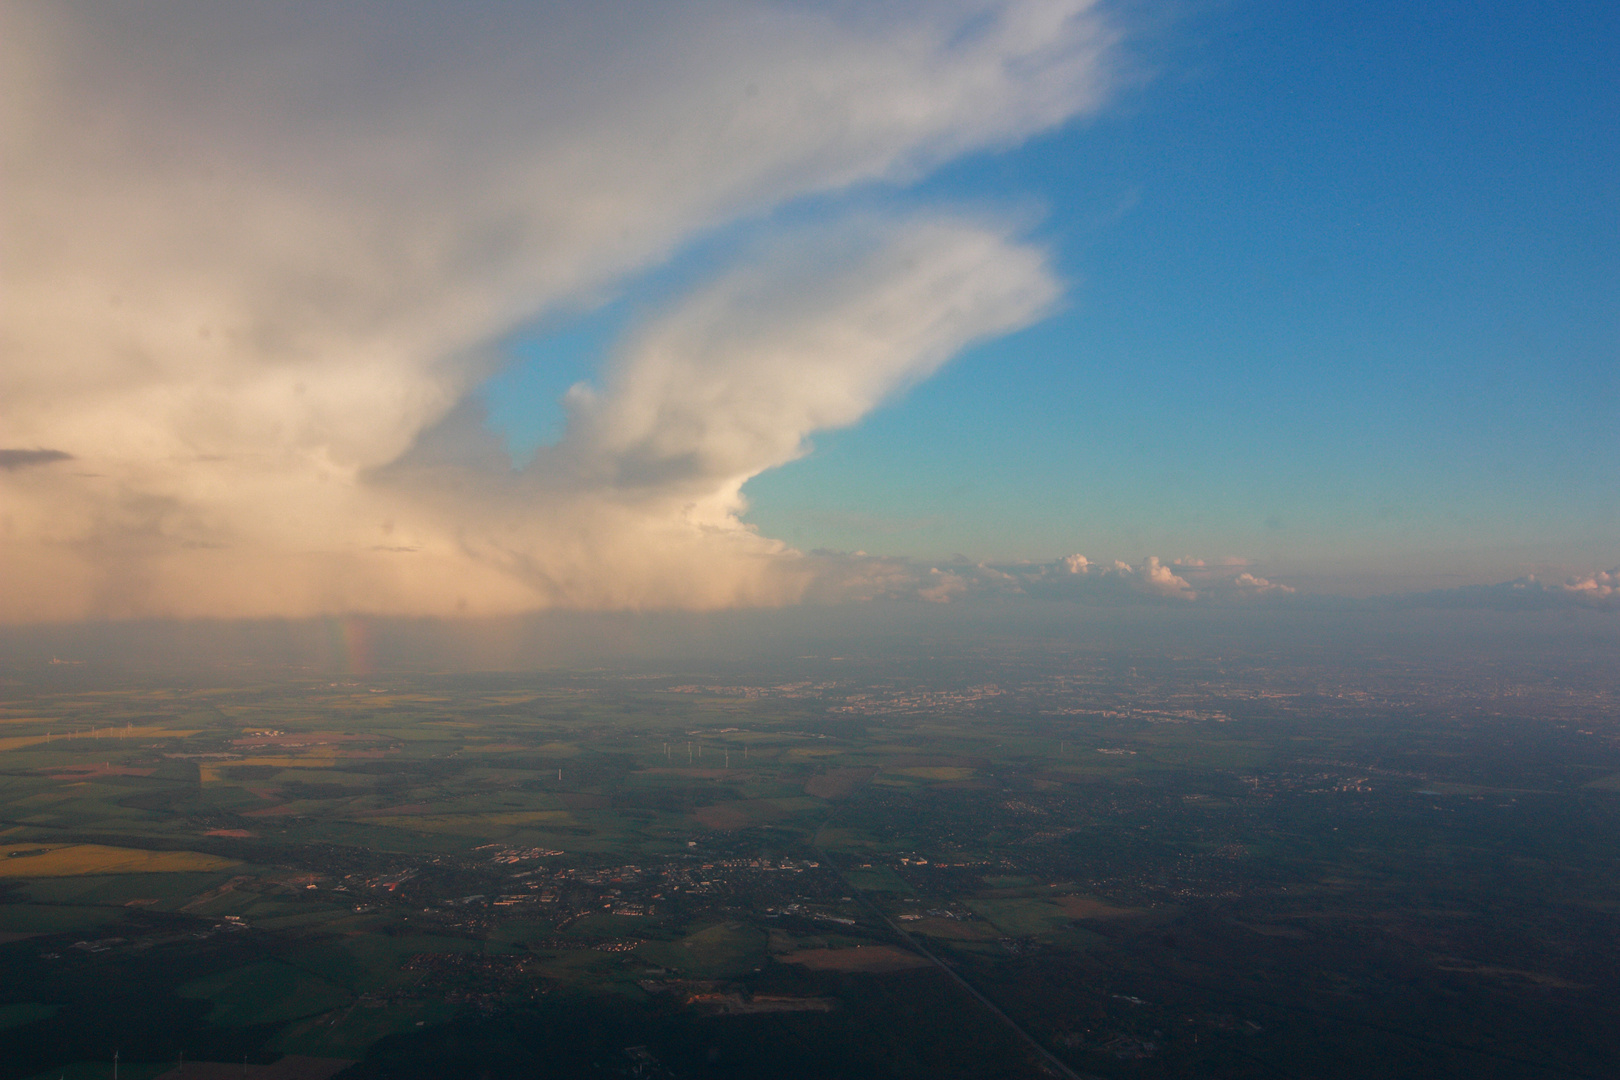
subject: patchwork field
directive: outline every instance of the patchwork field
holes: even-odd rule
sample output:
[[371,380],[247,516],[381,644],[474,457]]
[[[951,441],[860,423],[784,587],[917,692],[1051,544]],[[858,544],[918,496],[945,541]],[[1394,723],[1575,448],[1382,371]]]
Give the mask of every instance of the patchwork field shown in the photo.
[[[748,688],[672,676],[403,676],[213,687],[15,688],[0,740],[0,1079],[109,1075],[113,1047],[124,1078],[172,1074],[183,1049],[187,1076],[339,1070],[349,1077],[480,1077],[481,1061],[519,1061],[533,1075],[826,1076],[859,1061],[853,1076],[1036,1077],[1035,1042],[1094,1077],[1309,1075],[1348,1080],[1405,1047],[1413,1068],[1389,1075],[1598,1076],[1617,1051],[1612,1004],[1620,990],[1607,950],[1620,910],[1609,841],[1620,832],[1620,753],[1576,726],[1510,727],[1486,710],[1467,721],[1345,693],[1259,697],[1270,669],[1192,705],[1145,675],[982,679],[1022,690],[979,693],[963,674],[946,690],[864,683],[839,673]],[[952,979],[966,979],[1004,1012],[989,1013]],[[1200,671],[1197,686],[1224,687],[1218,670]],[[1501,906],[1505,879],[1526,904]]]

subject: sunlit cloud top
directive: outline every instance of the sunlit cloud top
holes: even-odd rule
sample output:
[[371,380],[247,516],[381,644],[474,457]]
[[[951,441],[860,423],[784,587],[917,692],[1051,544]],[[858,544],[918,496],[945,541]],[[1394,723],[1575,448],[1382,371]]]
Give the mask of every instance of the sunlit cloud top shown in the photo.
[[[959,154],[1008,146],[1101,106],[1116,34],[1087,2],[1025,2],[813,7],[781,4],[405,5],[6,5],[0,18],[0,133],[6,165],[0,388],[5,460],[1,618],[490,613],[546,606],[705,607],[794,601],[809,585],[808,563],[740,523],[743,482],[802,453],[813,431],[850,424],[970,343],[1037,319],[1061,292],[1044,256],[1003,220],[922,206],[839,210],[839,195],[864,184],[906,185]],[[468,397],[498,367],[501,336],[547,313],[588,310],[696,238],[812,195],[828,200],[814,228],[764,230],[750,251],[650,317],[624,343],[600,387],[574,392],[564,441],[518,474],[479,427]]]

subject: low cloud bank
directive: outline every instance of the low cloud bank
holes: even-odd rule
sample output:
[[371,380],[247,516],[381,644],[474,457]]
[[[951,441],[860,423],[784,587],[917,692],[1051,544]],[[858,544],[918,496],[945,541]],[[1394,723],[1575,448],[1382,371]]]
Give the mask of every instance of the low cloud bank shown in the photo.
[[1580,609],[1620,612],[1620,567],[1609,571],[1570,576],[1561,582],[1544,582],[1532,576],[1494,585],[1469,586],[1389,598],[1386,602],[1401,606],[1427,608],[1472,608],[1505,611],[1533,611],[1567,609]]
[[809,597],[823,602],[905,600],[943,604],[1014,598],[1103,606],[1149,606],[1176,608],[1283,606],[1299,610],[1389,612],[1419,609],[1491,610],[1503,612],[1573,610],[1620,612],[1620,570],[1573,575],[1559,582],[1545,582],[1531,576],[1504,583],[1363,598],[1301,592],[1298,588],[1257,575],[1243,559],[1163,561],[1151,555],[1134,564],[1121,561],[1095,562],[1078,553],[1049,563],[976,563],[964,560],[933,564],[908,559],[820,551],[811,558],[817,575]]
[[1235,560],[1209,566],[1201,561],[1182,561],[1168,564],[1150,555],[1134,565],[1120,560],[1099,564],[1078,553],[1050,563],[973,563],[964,561],[933,565],[912,560],[860,555],[818,553],[818,579],[812,595],[826,601],[892,599],[947,603],[995,597],[1012,597],[1102,605],[1216,605],[1280,599],[1294,595],[1294,587],[1272,582],[1241,568],[1248,564]]

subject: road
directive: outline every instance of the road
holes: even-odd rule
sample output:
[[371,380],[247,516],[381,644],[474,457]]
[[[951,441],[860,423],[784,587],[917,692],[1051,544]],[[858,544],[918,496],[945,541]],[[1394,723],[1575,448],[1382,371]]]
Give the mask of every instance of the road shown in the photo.
[[[853,884],[833,860],[822,851],[819,843],[822,832],[834,821],[843,807],[835,805],[811,839],[811,845],[817,852],[823,865],[834,870],[854,897],[876,918],[910,948],[927,959],[948,978],[1004,1024],[1035,1052],[1043,1064],[1065,1080],[1102,1080],[1097,1077],[1076,1072],[1049,1051],[1027,1031],[935,954],[884,913],[866,893]],[[855,789],[847,799],[865,789],[880,770],[874,770],[872,775]]]
[[[1077,1073],[1049,1051],[1029,1033],[939,957],[881,911],[871,899],[845,877],[845,884],[864,907],[892,931],[912,949],[923,956],[1015,1033],[1032,1049],[1049,1068],[1067,1080],[1101,1080],[1097,1077]],[[828,859],[826,865],[835,865]]]

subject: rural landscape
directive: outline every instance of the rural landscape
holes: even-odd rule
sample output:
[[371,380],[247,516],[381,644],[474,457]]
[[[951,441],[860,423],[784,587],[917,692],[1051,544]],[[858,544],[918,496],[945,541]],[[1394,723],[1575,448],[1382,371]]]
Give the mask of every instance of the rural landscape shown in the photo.
[[235,674],[179,685],[52,664],[8,675],[0,740],[0,1077],[105,1078],[179,1077],[1038,1077],[1606,1076],[1620,1050],[1613,1014],[1620,901],[1613,841],[1620,823],[1620,740],[1612,681],[1600,668],[1382,663],[1340,669],[1263,657],[1121,658],[1030,648],[909,663],[807,657],[766,674],[601,671],[471,675],[404,673],[252,681]]
[[319,0],[0,0],[0,1080],[1616,1080],[1620,1073],[1620,4],[1132,0]]

